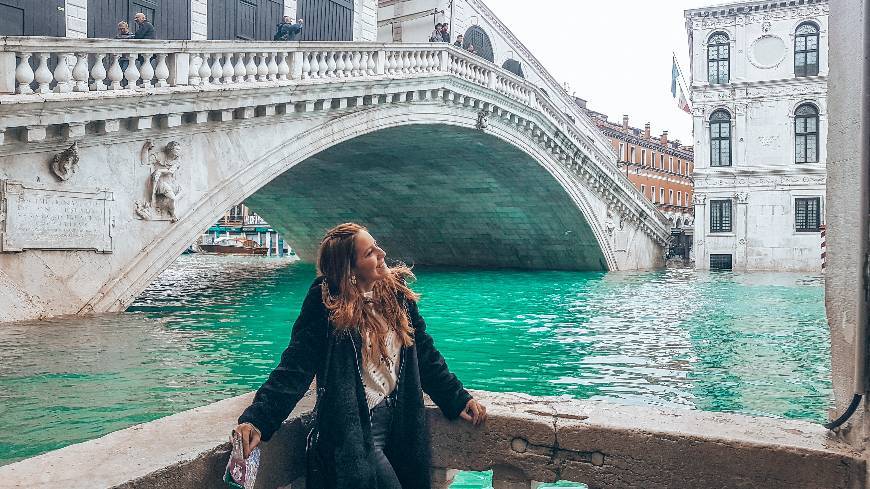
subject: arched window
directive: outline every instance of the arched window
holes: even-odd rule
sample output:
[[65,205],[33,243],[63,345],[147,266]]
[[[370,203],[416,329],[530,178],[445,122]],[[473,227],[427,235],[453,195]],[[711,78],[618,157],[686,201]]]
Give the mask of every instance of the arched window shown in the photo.
[[795,74],[797,77],[818,75],[819,69],[819,29],[815,24],[808,22],[799,25],[795,32],[795,43],[794,56]]
[[724,110],[717,110],[710,116],[710,137],[711,159],[710,166],[731,166],[732,162],[731,139],[731,123],[730,114]]
[[522,78],[524,78],[524,75],[521,63],[514,59],[508,59],[503,63],[502,68],[503,68],[513,73]]
[[468,47],[473,45],[475,50],[475,54],[491,62],[494,62],[494,58],[492,46],[488,34],[480,27],[475,25],[468,28],[464,35],[463,48],[468,50]]
[[819,135],[818,126],[819,119],[818,110],[814,105],[807,103],[799,106],[795,112],[795,163],[817,163],[819,159],[818,144],[818,139]]
[[716,32],[710,36],[708,43],[708,80],[710,84],[725,84],[729,82],[729,71],[730,47],[728,35],[722,32]]

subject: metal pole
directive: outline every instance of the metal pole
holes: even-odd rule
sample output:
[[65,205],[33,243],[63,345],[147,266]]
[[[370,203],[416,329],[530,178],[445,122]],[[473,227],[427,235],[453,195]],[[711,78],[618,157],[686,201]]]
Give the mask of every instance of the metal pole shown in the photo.
[[450,16],[449,25],[450,23],[450,37],[451,43],[455,42],[456,36],[454,33],[455,26],[454,23],[454,6],[455,0],[449,0]]

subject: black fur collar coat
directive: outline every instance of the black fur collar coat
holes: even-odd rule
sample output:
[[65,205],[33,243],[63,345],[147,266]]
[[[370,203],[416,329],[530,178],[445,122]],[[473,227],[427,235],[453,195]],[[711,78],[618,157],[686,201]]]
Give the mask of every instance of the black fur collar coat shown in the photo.
[[[253,402],[239,418],[239,423],[250,422],[260,430],[264,442],[269,440],[305,393],[316,374],[319,382],[325,367],[329,369],[325,396],[321,401],[320,427],[321,433],[321,453],[328,468],[328,487],[308,489],[378,489],[371,459],[373,448],[370,419],[360,374],[362,366],[361,349],[362,341],[358,331],[337,335],[333,334],[321,293],[321,279],[317,279],[308,291],[299,316],[293,327],[289,345],[282,354],[280,362],[257,392]],[[402,349],[399,381],[397,387],[397,402],[392,429],[385,451],[404,489],[430,489],[430,441],[422,394],[427,393],[449,420],[457,418],[471,396],[448,367],[443,357],[435,347],[415,302],[401,297],[406,304],[414,330],[414,346]],[[327,340],[334,342],[330,365],[324,366]]]

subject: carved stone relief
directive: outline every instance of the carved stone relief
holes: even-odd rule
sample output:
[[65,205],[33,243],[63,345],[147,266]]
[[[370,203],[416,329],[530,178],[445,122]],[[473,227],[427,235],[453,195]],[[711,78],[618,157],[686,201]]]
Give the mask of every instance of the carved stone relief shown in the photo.
[[483,130],[487,128],[488,120],[488,111],[480,110],[478,114],[476,125],[475,127],[479,130]]
[[62,152],[53,156],[49,165],[52,172],[60,181],[67,181],[78,170],[79,158],[77,142],[74,142],[71,146]]
[[136,200],[135,205],[135,214],[139,219],[148,220],[169,220],[176,223],[179,219],[176,206],[182,191],[181,187],[177,180],[176,175],[180,165],[181,147],[177,141],[171,141],[160,151],[155,151],[155,147],[152,141],[148,140],[144,145],[140,156],[143,164],[151,169],[148,185],[150,186],[150,200]]

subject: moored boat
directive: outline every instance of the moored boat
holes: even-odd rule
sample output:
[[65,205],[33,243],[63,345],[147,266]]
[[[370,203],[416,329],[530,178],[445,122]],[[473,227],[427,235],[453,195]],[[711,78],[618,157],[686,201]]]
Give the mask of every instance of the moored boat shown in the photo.
[[266,255],[268,252],[268,248],[260,245],[253,240],[236,237],[219,238],[210,244],[199,244],[198,247],[202,253],[211,254],[253,255]]

